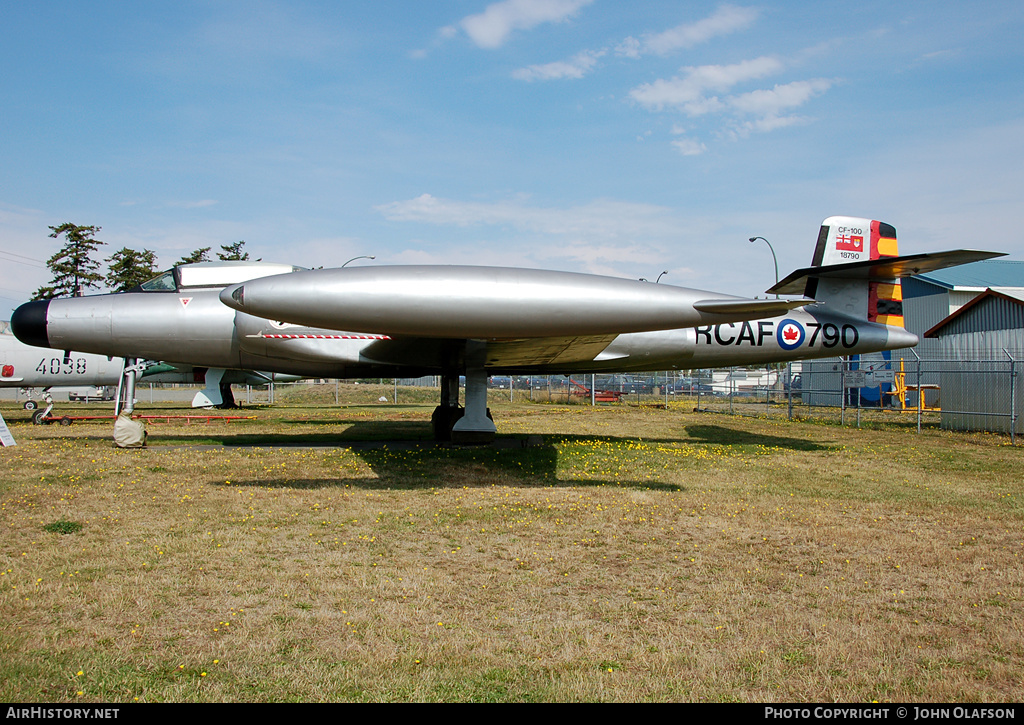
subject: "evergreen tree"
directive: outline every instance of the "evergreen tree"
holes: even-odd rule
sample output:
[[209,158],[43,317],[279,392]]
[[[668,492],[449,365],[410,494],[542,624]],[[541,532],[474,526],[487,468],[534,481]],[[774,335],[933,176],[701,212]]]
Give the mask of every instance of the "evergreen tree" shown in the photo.
[[34,294],[32,299],[38,300],[64,296],[80,296],[89,288],[99,288],[105,277],[99,272],[100,263],[89,256],[105,243],[94,238],[101,228],[94,226],[80,226],[69,223],[65,223],[59,226],[50,226],[52,238],[66,237],[64,246],[46,262],[54,277],[49,284],[40,287]]
[[218,253],[218,258],[223,261],[249,261],[249,253],[243,251],[245,241],[239,241],[233,244],[220,246],[223,252]]
[[197,263],[210,261],[208,255],[212,247],[205,247],[195,250],[190,254],[180,259],[176,265]]
[[158,272],[156,265],[156,256],[153,251],[146,249],[141,252],[127,248],[122,248],[105,261],[108,263],[107,287],[116,292],[120,292],[129,290],[156,276]]

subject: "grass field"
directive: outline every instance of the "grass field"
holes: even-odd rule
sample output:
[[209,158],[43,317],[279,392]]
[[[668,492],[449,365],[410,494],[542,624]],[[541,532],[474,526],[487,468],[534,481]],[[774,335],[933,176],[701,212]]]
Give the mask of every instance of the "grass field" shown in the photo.
[[111,421],[39,427],[12,405],[2,410],[19,445],[0,451],[0,702],[315,701],[1024,701],[1024,495],[1021,491],[1022,451],[1002,436],[915,432],[907,421],[888,419],[861,428],[650,408],[494,402],[501,445],[475,449],[436,447],[429,440],[430,403],[327,406],[287,404],[244,411],[256,419],[207,425],[151,424],[147,450],[113,449]]

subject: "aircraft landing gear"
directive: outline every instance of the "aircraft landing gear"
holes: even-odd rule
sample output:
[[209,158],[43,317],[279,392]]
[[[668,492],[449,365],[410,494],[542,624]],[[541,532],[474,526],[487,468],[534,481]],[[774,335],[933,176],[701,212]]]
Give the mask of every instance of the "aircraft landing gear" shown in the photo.
[[230,384],[221,382],[219,385],[222,401],[219,405],[215,406],[220,409],[234,409],[238,407],[233,394]]
[[451,442],[463,445],[482,445],[492,443],[496,436],[496,428],[487,408],[487,372],[485,368],[486,356],[486,342],[471,340],[466,342],[465,355],[466,370],[465,403],[465,412],[453,425],[451,431]]
[[439,442],[450,442],[452,425],[464,414],[464,410],[459,406],[459,382],[458,375],[445,374],[441,376],[441,398],[440,403],[434,410],[431,418],[434,441]]
[[496,428],[487,406],[486,370],[481,369],[467,369],[465,399],[466,403],[465,412],[452,426],[451,435],[452,442],[462,445],[484,445],[493,442],[496,436]]
[[[472,444],[464,439],[459,440],[452,427],[465,416],[465,409],[461,407],[437,406],[433,412],[431,420],[435,442],[455,442],[461,444]],[[490,409],[486,409],[486,417],[493,425],[493,419]],[[479,443],[485,444],[494,440],[493,433],[488,440],[480,440]]]
[[464,409],[460,407],[456,407],[445,405],[439,405],[434,409],[431,419],[434,440],[438,442],[447,442],[451,441],[451,429],[454,424],[464,413]]
[[36,410],[38,407],[38,403],[33,400],[28,400],[23,404],[23,408],[28,411]]
[[435,442],[451,442],[461,445],[481,445],[491,443],[497,434],[490,411],[486,406],[486,372],[481,368],[467,371],[466,380],[466,408],[459,407],[459,379],[457,375],[442,375],[441,404],[435,408],[431,419]]
[[[32,415],[32,420],[34,424],[40,425],[44,425],[54,406],[53,400],[48,390],[44,392],[44,400],[47,406],[42,410],[37,410]],[[36,408],[35,401],[27,401],[33,403],[33,408],[28,408],[26,402],[26,409],[30,410]]]
[[120,448],[132,448],[144,446],[146,441],[146,432],[144,424],[140,421],[131,419],[134,408],[136,384],[138,374],[148,366],[147,361],[138,362],[135,358],[125,358],[121,380],[119,385],[116,405],[117,417],[114,427],[114,435],[115,445]]

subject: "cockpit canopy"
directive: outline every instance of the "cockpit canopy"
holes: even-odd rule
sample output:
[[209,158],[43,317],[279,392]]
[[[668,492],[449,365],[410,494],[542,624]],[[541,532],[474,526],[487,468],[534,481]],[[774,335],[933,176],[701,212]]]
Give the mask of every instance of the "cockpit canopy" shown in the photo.
[[257,278],[303,270],[304,268],[292,265],[258,262],[203,262],[177,266],[141,284],[136,291],[151,292],[179,292],[186,289],[218,287],[224,287]]

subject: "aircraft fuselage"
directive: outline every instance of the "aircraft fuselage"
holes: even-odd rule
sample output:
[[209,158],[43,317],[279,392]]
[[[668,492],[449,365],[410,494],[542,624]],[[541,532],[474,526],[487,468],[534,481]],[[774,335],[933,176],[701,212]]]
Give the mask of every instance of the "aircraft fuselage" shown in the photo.
[[[245,369],[319,377],[408,377],[449,372],[459,365],[459,346],[455,341],[343,331],[274,322],[230,309],[220,302],[218,289],[201,289],[186,294],[137,292],[50,300],[37,318],[35,344],[116,357],[136,357],[194,366]],[[899,328],[872,323],[813,305],[767,319],[710,324],[667,330],[628,333],[610,337],[600,355],[520,364],[500,351],[521,341],[487,340],[497,359],[484,365],[490,374],[532,372],[549,374],[703,368],[856,354],[915,345],[917,337]]]

